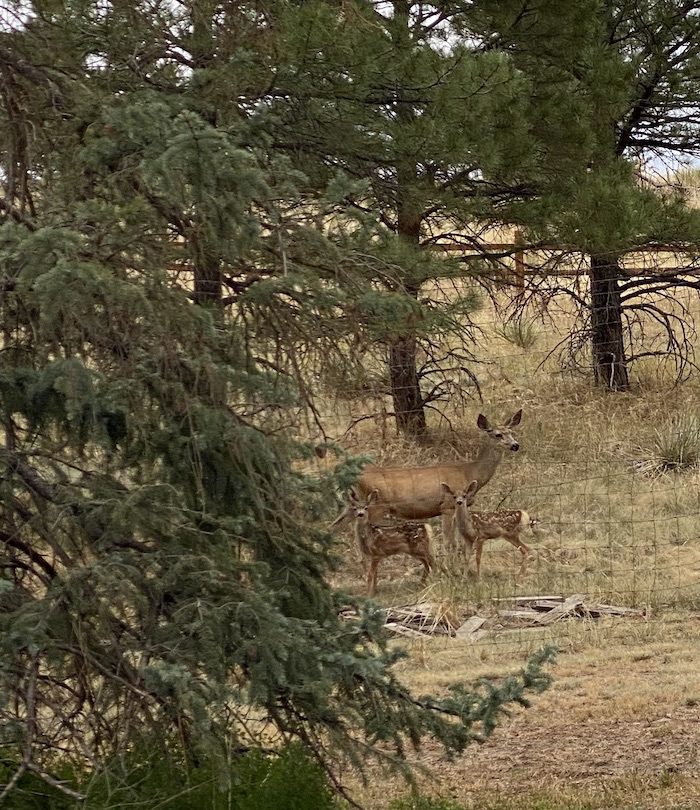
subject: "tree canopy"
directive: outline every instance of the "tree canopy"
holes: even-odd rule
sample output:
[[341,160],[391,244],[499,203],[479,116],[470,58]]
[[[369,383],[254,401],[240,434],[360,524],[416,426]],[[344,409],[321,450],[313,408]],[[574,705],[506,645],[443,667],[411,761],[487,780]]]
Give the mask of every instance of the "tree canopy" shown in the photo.
[[156,5],[35,2],[16,6],[16,17],[0,34],[2,196],[0,234],[2,316],[0,495],[0,711],[5,749],[17,752],[8,791],[28,772],[73,795],[83,787],[58,783],[58,758],[99,770],[119,751],[158,743],[193,767],[202,761],[226,763],[240,751],[298,738],[321,763],[337,787],[340,762],[362,767],[369,754],[400,767],[406,746],[431,733],[452,753],[491,729],[503,707],[546,685],[541,655],[518,677],[471,692],[458,685],[443,699],[409,695],[392,672],[399,653],[387,649],[375,610],[364,606],[357,621],[340,621],[337,608],[348,600],[326,584],[334,559],[332,540],[322,527],[335,496],[357,473],[359,462],[348,460],[322,479],[301,473],[314,448],[288,430],[286,412],[305,403],[303,362],[341,352],[340,339],[390,320],[406,302],[388,283],[383,300],[363,295],[378,269],[403,267],[403,248],[373,244],[370,230],[323,230],[317,218],[344,210],[366,221],[347,185],[359,178],[296,164],[283,140],[289,133],[272,88],[297,70],[309,85],[318,77],[299,62],[293,32],[307,29],[307,4]]
[[[564,177],[559,189],[553,186],[524,212],[530,228],[528,240],[561,246],[549,270],[556,278],[559,261],[574,250],[586,256],[590,286],[586,293],[561,287],[555,277],[553,286],[576,303],[581,317],[570,348],[584,347],[587,355],[575,361],[592,370],[595,382],[614,391],[629,388],[629,363],[649,355],[674,358],[679,378],[694,366],[689,339],[693,328],[689,311],[677,309],[676,292],[682,288],[697,290],[697,246],[700,241],[700,217],[670,185],[660,191],[649,178],[672,169],[675,162],[700,156],[700,4],[683,0],[606,2],[593,3],[581,19],[584,44],[573,61],[568,51],[543,52],[531,35],[535,7],[520,15],[504,3],[505,15],[499,20],[500,44],[519,66],[545,76],[538,64],[547,61],[547,70],[571,75],[570,91],[578,100],[576,128],[590,136],[582,141],[586,161],[577,173]],[[666,270],[662,259],[644,276],[631,279],[624,269],[624,257],[636,251],[655,251],[661,246],[679,253],[675,271]]]

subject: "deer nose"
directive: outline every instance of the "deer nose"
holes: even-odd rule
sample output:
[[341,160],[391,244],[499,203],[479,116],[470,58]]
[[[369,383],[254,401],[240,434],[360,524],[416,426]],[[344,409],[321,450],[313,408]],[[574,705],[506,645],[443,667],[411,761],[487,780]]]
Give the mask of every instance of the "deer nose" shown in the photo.
[[519,443],[515,442],[511,444],[511,450],[514,451],[518,451],[520,446]]

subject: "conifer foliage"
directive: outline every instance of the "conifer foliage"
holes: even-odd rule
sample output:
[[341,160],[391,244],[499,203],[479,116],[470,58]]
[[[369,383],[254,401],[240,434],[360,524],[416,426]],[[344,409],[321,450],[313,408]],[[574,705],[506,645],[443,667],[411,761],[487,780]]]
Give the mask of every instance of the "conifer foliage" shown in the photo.
[[[2,342],[0,357],[0,708],[3,751],[16,751],[9,793],[27,771],[55,785],[59,760],[99,770],[120,750],[171,750],[189,766],[228,760],[241,750],[273,748],[280,740],[299,739],[335,780],[339,762],[364,763],[369,751],[388,760],[429,733],[454,752],[491,729],[503,707],[546,685],[539,657],[521,676],[473,693],[457,687],[446,699],[414,699],[391,674],[397,655],[383,646],[378,615],[366,610],[359,622],[341,622],[336,614],[341,598],[324,581],[333,559],[329,536],[320,529],[334,488],[347,485],[357,471],[350,462],[321,482],[296,472],[295,462],[313,451],[287,435],[284,409],[299,406],[300,394],[279,365],[291,355],[264,350],[287,323],[290,346],[304,338],[310,353],[334,345],[347,323],[337,316],[349,297],[342,270],[352,264],[352,249],[323,237],[306,208],[296,205],[305,179],[274,144],[283,136],[267,98],[271,77],[285,58],[273,26],[255,4],[107,4],[79,2],[20,4],[0,35],[2,197],[0,203]],[[300,4],[270,4],[271,12],[294,14]],[[58,788],[74,796],[84,787],[61,782]]]
[[[700,223],[698,212],[689,209],[682,194],[670,187],[668,174],[675,162],[700,157],[700,3],[696,0],[612,0],[575,4],[544,0],[526,9],[519,3],[485,3],[495,11],[486,21],[499,44],[527,75],[545,78],[547,94],[555,87],[568,88],[568,97],[559,97],[560,107],[579,134],[579,161],[571,164],[523,214],[533,240],[562,246],[548,269],[556,277],[558,261],[568,262],[572,249],[586,256],[589,290],[567,289],[555,279],[549,285],[537,276],[533,287],[568,296],[581,315],[569,347],[573,360],[591,371],[596,384],[610,390],[628,390],[630,383],[629,368],[634,361],[650,356],[672,357],[679,379],[695,366],[692,342],[695,326],[691,312],[678,301],[677,290],[700,290],[696,276]],[[577,41],[564,48],[566,29],[561,23],[563,11],[576,16]],[[630,253],[636,258],[627,265],[644,266],[646,275],[633,278],[622,268]],[[550,35],[545,46],[532,32],[549,28]],[[656,252],[661,245],[678,251],[673,259]]]
[[[439,239],[443,244],[471,246],[464,228],[496,220],[504,199],[520,199],[526,191],[522,180],[537,162],[525,80],[504,53],[481,42],[472,26],[473,4],[446,2],[355,2],[338,4],[310,1],[284,26],[284,41],[291,55],[290,64],[275,75],[273,108],[283,123],[280,146],[317,188],[339,174],[355,184],[344,190],[345,212],[363,223],[354,238],[363,240],[362,254],[371,257],[365,283],[373,285],[375,301],[382,291],[387,314],[376,334],[384,347],[387,383],[399,432],[418,438],[426,432],[426,410],[448,395],[460,395],[471,383],[469,346],[474,339],[464,327],[475,304],[464,287],[456,319],[443,301],[431,300],[430,283],[457,272],[444,255],[431,250]],[[461,352],[448,347],[461,342]]]

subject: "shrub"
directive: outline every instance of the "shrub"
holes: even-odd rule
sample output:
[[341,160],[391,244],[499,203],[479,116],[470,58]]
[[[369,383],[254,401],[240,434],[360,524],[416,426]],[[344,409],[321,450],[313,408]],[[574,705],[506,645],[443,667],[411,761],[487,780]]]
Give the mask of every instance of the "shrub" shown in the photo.
[[277,810],[332,810],[338,806],[324,773],[316,762],[312,761],[299,744],[293,744],[286,747],[277,758],[271,759],[258,752],[252,752],[246,757],[244,766],[238,769],[239,782],[235,789],[234,810],[259,810],[263,808],[273,808]]
[[506,341],[521,348],[526,350],[531,348],[537,343],[539,336],[539,332],[535,320],[529,320],[519,317],[506,321],[500,328],[496,329],[496,333]]
[[277,755],[268,756],[256,749],[234,759],[229,773],[222,772],[217,763],[206,763],[194,768],[161,756],[147,758],[134,754],[114,762],[101,774],[90,781],[84,810],[97,810],[125,806],[163,806],[171,810],[261,810],[268,807],[277,810],[332,810],[338,807],[325,775],[319,765],[311,759],[300,744],[294,743],[282,749]]
[[[29,771],[25,771],[21,775],[12,791],[2,802],[2,806],[8,810],[73,810],[75,806],[75,801],[48,784],[37,775]],[[21,761],[16,752],[3,749],[0,753],[0,787],[8,785],[14,776],[19,772]],[[59,773],[53,772],[52,775],[73,780],[74,774],[70,772],[70,766],[64,766]]]
[[[80,805],[83,810],[113,810],[118,807],[166,807],[170,810],[281,810],[335,810],[338,805],[323,771],[298,742],[285,747],[276,756],[266,756],[257,749],[235,759],[228,775],[211,761],[195,768],[166,756],[154,756],[142,749],[114,759],[99,773],[90,773],[64,763],[51,773],[60,780],[80,786],[87,799]],[[39,776],[26,771],[4,803],[8,810],[75,810],[76,801],[43,781]],[[14,756],[0,756],[0,784],[8,784],[18,769],[20,761]],[[150,752],[157,749],[157,745],[150,745]]]
[[700,420],[693,414],[682,414],[670,418],[655,429],[653,443],[639,467],[646,473],[655,474],[672,471],[681,471],[695,467],[700,463]]

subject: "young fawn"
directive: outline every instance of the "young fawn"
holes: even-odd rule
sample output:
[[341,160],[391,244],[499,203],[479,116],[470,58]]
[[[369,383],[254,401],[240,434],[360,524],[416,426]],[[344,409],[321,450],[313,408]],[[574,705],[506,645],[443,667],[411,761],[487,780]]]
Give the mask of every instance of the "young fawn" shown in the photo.
[[477,482],[473,481],[466,489],[454,491],[447,483],[442,482],[443,498],[441,505],[442,532],[447,552],[452,559],[462,546],[465,553],[467,568],[477,536],[468,508],[474,501],[478,488]]
[[443,490],[447,497],[443,500],[443,526],[450,523],[446,537],[452,544],[456,541],[464,544],[467,569],[473,549],[475,553],[477,578],[480,576],[480,567],[484,541],[491,539],[502,538],[517,548],[522,553],[522,562],[517,576],[522,575],[532,554],[530,548],[521,540],[520,535],[524,528],[529,528],[535,535],[537,521],[522,510],[502,510],[490,512],[473,512],[469,508],[473,502],[477,489],[477,482],[473,481],[467,489],[455,492],[446,483],[442,483]]
[[378,566],[382,559],[397,554],[406,554],[420,560],[424,568],[423,581],[425,581],[434,565],[434,560],[430,551],[430,528],[426,524],[403,521],[386,526],[374,526],[370,521],[370,506],[377,496],[376,490],[372,491],[364,501],[360,500],[356,492],[351,490],[350,495],[350,507],[354,522],[355,536],[361,555],[370,562],[367,581],[369,596],[373,596],[376,590]]

